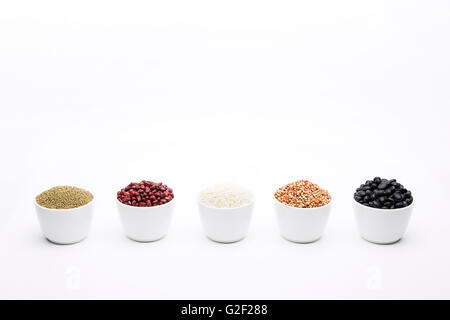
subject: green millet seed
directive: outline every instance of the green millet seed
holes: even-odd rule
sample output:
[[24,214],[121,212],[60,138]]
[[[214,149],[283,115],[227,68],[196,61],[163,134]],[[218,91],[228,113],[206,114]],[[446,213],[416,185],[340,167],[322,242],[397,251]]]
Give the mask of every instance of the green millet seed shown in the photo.
[[48,190],[47,190],[36,196],[36,202],[41,206],[46,208],[55,209],[67,209],[80,207],[87,204],[93,200],[93,196],[90,192],[80,188],[69,186],[56,186]]

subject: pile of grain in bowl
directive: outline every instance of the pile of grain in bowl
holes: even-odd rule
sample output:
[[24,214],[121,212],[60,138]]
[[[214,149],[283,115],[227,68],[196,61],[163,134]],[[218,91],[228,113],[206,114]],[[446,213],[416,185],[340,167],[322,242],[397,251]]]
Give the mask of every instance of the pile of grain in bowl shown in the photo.
[[235,208],[250,204],[253,202],[253,196],[251,192],[244,188],[240,186],[233,184],[219,184],[212,187],[207,188],[201,192],[199,200],[204,205],[217,208]]
[[71,186],[56,186],[52,188],[43,192],[36,196],[35,200],[37,204],[43,207],[51,209],[68,209],[75,208],[83,206],[87,204],[93,200],[93,196],[90,192],[83,189]]
[[117,200],[126,205],[134,206],[139,207],[149,207],[162,205],[167,203],[173,200],[174,198],[173,190],[166,185],[160,182],[156,182],[143,180],[140,182],[131,182],[129,185],[117,192]]
[[322,189],[317,185],[307,180],[298,180],[278,189],[275,193],[275,198],[280,202],[286,205],[294,207],[303,208],[313,208],[320,207],[326,205],[331,201],[331,197],[327,190]]

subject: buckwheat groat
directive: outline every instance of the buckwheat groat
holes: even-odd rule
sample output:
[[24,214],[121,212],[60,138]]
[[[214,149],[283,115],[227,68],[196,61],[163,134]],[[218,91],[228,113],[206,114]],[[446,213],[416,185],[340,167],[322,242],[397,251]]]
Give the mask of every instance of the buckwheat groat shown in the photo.
[[317,185],[306,180],[299,180],[278,189],[275,193],[275,198],[280,202],[289,206],[301,208],[314,208],[323,206],[327,204],[331,201],[331,197],[327,190],[322,189]]

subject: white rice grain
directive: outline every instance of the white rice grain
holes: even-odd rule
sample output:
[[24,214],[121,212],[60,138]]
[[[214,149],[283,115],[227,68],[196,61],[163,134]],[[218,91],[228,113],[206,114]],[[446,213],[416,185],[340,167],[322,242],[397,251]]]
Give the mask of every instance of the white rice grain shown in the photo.
[[207,188],[201,192],[199,200],[203,204],[207,206],[218,208],[234,208],[243,206],[249,204],[253,202],[253,196],[251,192],[244,188],[240,186],[232,184],[220,184]]

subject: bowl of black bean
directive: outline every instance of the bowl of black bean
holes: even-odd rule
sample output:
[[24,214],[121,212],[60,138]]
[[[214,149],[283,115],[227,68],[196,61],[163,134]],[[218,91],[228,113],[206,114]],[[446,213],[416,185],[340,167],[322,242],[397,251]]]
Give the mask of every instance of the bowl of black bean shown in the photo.
[[359,232],[362,238],[370,242],[381,244],[390,244],[399,241],[403,236],[407,228],[413,208],[413,198],[411,192],[394,179],[384,179],[376,177],[372,180],[368,180],[357,188],[354,194],[354,211]]

